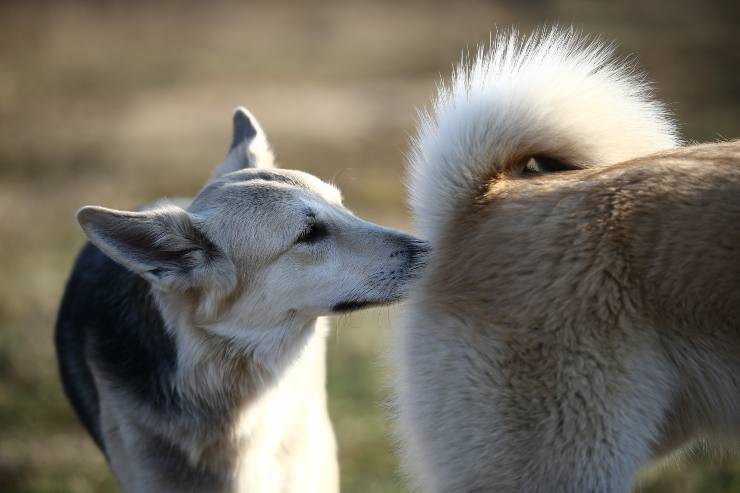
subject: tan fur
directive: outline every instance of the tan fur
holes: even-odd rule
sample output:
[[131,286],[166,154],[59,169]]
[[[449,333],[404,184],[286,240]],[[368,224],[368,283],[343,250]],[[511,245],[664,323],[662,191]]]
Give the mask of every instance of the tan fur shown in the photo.
[[[434,491],[543,491],[626,491],[637,469],[695,438],[737,434],[740,417],[740,141],[683,148],[598,169],[573,171],[538,177],[500,177],[489,184],[482,199],[471,197],[470,206],[444,230],[414,304],[426,312],[415,320],[425,331],[418,354],[433,344],[449,348],[433,364],[451,370],[433,385],[438,392],[423,413],[440,416],[435,427],[422,430],[429,449],[455,451],[455,458],[441,452],[429,460],[441,471],[431,475],[446,478]],[[457,431],[451,442],[435,444],[437,439],[449,440],[446,428]],[[448,410],[445,404],[462,400],[466,403]]]

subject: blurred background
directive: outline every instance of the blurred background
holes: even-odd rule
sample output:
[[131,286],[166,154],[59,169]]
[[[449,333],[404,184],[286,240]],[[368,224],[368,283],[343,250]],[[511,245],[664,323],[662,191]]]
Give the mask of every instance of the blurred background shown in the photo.
[[[229,143],[231,110],[243,103],[259,117],[283,167],[303,169],[340,185],[350,209],[371,220],[408,230],[408,215],[404,203],[404,155],[418,108],[426,104],[440,76],[446,76],[463,51],[487,40],[492,29],[514,25],[525,31],[541,23],[571,24],[619,43],[619,55],[637,55],[639,64],[656,84],[657,95],[676,113],[686,139],[701,141],[740,137],[740,12],[737,1],[641,0],[594,2],[579,0],[463,2],[335,2],[323,0],[311,2],[266,3],[242,2],[0,2],[0,368],[0,492],[94,492],[119,490],[103,459],[74,417],[59,386],[51,340],[56,310],[70,266],[84,239],[72,216],[85,203],[126,209],[157,198],[195,194],[224,154]],[[389,364],[385,361],[393,312],[386,309],[340,318],[330,339],[329,378],[330,412],[338,434],[343,492],[403,492],[387,416]],[[646,492],[740,492],[740,460],[700,448],[644,474],[639,490]]]

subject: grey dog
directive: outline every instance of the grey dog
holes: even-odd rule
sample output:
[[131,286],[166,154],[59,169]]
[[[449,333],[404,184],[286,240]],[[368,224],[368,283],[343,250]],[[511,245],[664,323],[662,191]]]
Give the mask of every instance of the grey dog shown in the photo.
[[56,340],[61,375],[68,398],[127,492],[238,491],[265,492],[331,492],[339,489],[335,442],[326,407],[325,378],[325,337],[328,329],[321,316],[399,301],[425,261],[427,245],[411,236],[360,220],[343,207],[338,189],[304,172],[274,169],[272,152],[257,121],[242,107],[234,114],[234,138],[229,154],[212,179],[185,208],[165,202],[134,212],[84,206],[76,216],[90,241],[81,252],[68,283],[57,321]]

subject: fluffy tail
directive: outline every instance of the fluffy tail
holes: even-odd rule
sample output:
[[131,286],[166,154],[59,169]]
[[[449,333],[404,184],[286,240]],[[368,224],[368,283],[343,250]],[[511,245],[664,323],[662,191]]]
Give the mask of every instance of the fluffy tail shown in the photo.
[[451,83],[441,85],[434,100],[431,114],[422,112],[418,133],[413,142],[410,158],[410,184],[411,205],[421,234],[432,242],[436,241],[441,228],[466,206],[478,198],[488,182],[499,174],[518,174],[532,157],[576,167],[586,167],[617,162],[676,146],[678,142],[676,128],[662,105],[651,98],[649,84],[627,63],[613,61],[613,46],[591,40],[571,31],[552,29],[524,38],[513,32],[498,35],[486,48],[480,48],[472,64],[464,59],[454,73]]

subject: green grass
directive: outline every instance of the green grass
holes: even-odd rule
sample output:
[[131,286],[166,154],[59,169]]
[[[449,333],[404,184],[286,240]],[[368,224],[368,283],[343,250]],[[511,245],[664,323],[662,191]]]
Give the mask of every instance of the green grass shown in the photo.
[[[536,2],[335,2],[302,3],[96,2],[0,2],[0,276],[0,492],[99,492],[118,490],[101,456],[76,421],[60,390],[51,340],[56,308],[75,253],[84,240],[72,215],[84,203],[126,208],[164,196],[195,194],[226,151],[232,107],[244,103],[260,117],[283,166],[303,169],[339,184],[350,207],[363,217],[399,228],[409,224],[404,205],[403,157],[418,107],[426,103],[440,74],[446,74],[463,50],[487,39],[492,27],[514,23],[524,28],[553,19],[619,40],[622,54],[636,53],[681,122],[687,137],[701,140],[740,134],[736,65],[730,58],[740,51],[733,15],[738,8],[729,2],[633,0],[607,3],[567,0]],[[403,492],[390,436],[387,369],[383,360],[388,351],[391,313],[383,309],[342,318],[330,339],[328,383],[331,415],[338,437],[343,492]],[[642,492],[740,492],[740,462],[701,451],[647,473]]]

